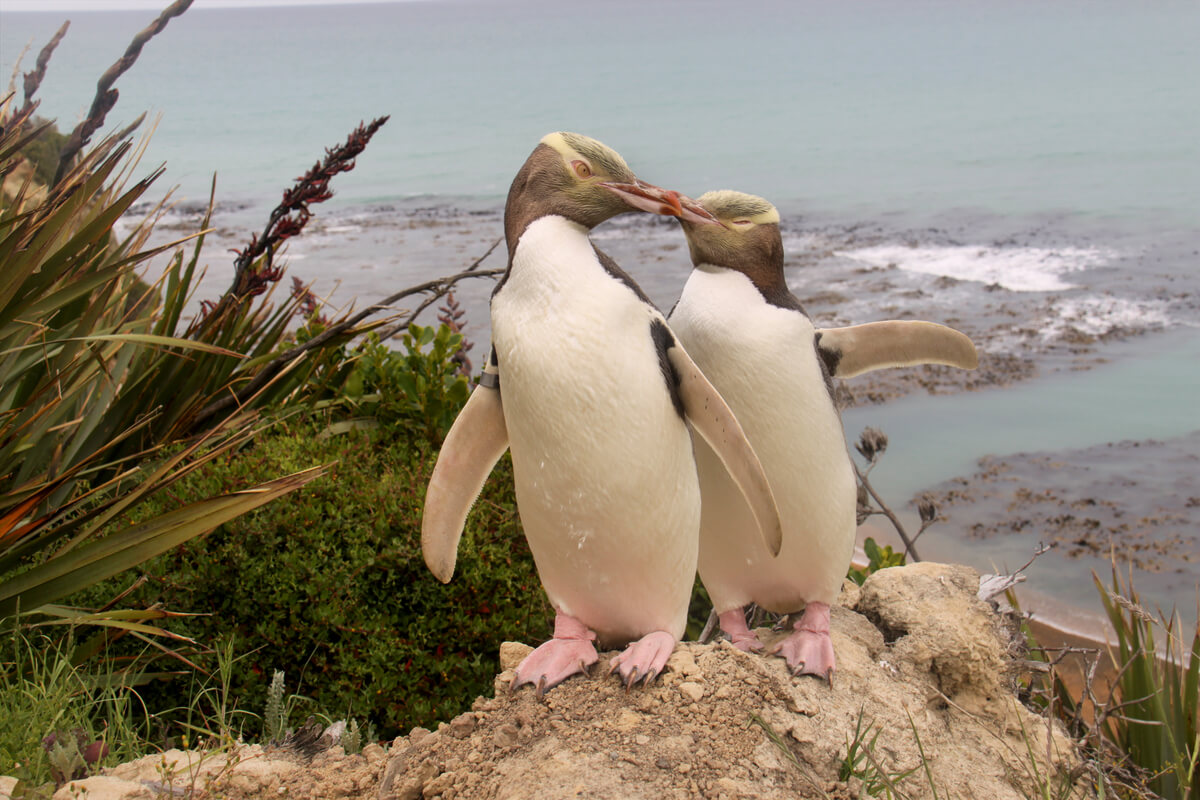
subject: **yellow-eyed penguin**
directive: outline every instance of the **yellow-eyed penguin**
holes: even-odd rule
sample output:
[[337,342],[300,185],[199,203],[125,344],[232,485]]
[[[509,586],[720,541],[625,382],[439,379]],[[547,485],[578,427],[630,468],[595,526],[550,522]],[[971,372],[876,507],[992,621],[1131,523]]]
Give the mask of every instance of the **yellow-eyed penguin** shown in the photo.
[[[831,679],[835,661],[829,634],[830,604],[836,599],[852,555],[856,528],[856,482],[839,414],[832,396],[832,377],[848,377],[881,367],[936,363],[974,369],[978,358],[970,339],[955,330],[927,322],[888,321],[837,329],[817,330],[784,281],[784,255],[777,209],[761,197],[723,190],[702,195],[696,208],[686,199],[682,221],[694,267],[669,320],[681,343],[734,411],[768,474],[783,523],[783,545],[775,558],[750,534],[753,518],[702,442],[696,446],[703,501],[699,571],[724,630],[740,650],[756,650],[763,647],[747,626],[743,608],[751,602],[776,613],[805,612],[774,652],[782,652],[793,674],[816,674]],[[706,210],[720,223],[713,225],[699,215]]]
[[[678,194],[638,181],[618,153],[589,137],[561,132],[544,136],[513,180],[504,213],[509,264],[491,299],[493,347],[487,370],[446,438],[428,487],[422,524],[422,546],[427,565],[442,582],[451,578],[464,520],[487,475],[506,448],[511,449],[519,513],[542,583],[556,611],[554,638],[535,649],[517,668],[512,688],[531,682],[539,694],[598,660],[594,639],[609,647],[631,643],[612,663],[628,686],[657,676],[683,632],[697,560],[700,496],[688,421],[725,464],[757,523],[764,552],[778,552],[781,530],[766,475],[727,406],[678,344],[662,316],[628,275],[589,241],[589,229],[615,215],[636,210],[669,215],[684,214]],[[686,213],[694,219],[708,218],[703,211]]]

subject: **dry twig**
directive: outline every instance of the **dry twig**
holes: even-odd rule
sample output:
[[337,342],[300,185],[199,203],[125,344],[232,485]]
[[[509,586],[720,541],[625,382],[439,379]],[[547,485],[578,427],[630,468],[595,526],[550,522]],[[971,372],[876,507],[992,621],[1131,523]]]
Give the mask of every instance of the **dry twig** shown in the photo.
[[[399,322],[395,323],[380,332],[379,337],[381,341],[386,341],[406,329],[423,311],[452,290],[455,285],[451,282],[438,287],[424,284],[430,288],[421,290],[431,292],[427,298]],[[504,273],[504,269],[496,269],[479,272],[474,272],[492,253],[504,239],[500,237],[495,240],[488,250],[456,277],[455,282],[459,279],[469,277],[481,277],[498,275]],[[391,303],[400,298],[400,296],[392,296]],[[438,279],[434,284],[441,282],[446,279]],[[385,305],[390,300],[384,300]]]
[[855,446],[857,451],[868,461],[866,469],[861,469],[851,456],[851,462],[856,476],[861,487],[877,505],[878,510],[872,508],[866,503],[860,503],[867,508],[865,515],[860,513],[860,519],[873,514],[882,514],[891,522],[904,544],[906,555],[914,561],[921,561],[914,545],[916,538],[928,528],[937,518],[936,506],[927,498],[923,499],[919,509],[922,521],[922,525],[916,536],[911,537],[897,516],[884,501],[871,484],[868,476],[879,458],[886,450],[888,442],[887,435],[877,429],[868,427],[864,430]]

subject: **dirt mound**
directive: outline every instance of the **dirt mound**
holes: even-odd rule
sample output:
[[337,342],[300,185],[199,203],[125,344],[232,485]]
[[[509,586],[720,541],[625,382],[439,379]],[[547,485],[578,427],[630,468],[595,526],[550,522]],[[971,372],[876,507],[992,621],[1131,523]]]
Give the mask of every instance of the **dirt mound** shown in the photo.
[[[790,678],[781,659],[741,653],[727,644],[682,644],[653,688],[627,691],[598,664],[589,679],[571,679],[538,701],[528,687],[510,695],[511,668],[529,649],[516,643],[505,645],[494,699],[478,698],[473,709],[432,731],[417,728],[386,750],[370,744],[361,755],[347,756],[336,746],[305,762],[297,754],[246,747],[191,768],[186,754],[173,752],[110,769],[109,778],[146,793],[195,785],[194,797],[260,798],[271,797],[484,800],[583,798],[615,800],[674,798],[852,798],[881,795],[890,781],[907,798],[939,797],[1018,798],[1041,795],[1038,786],[1063,784],[1076,762],[1071,741],[1057,728],[1023,707],[1014,696],[1006,670],[1013,636],[1003,617],[977,598],[978,574],[966,567],[925,563],[876,572],[860,590],[848,583],[831,621],[839,668],[832,687],[814,677]],[[769,648],[783,633],[763,630],[758,633]]]

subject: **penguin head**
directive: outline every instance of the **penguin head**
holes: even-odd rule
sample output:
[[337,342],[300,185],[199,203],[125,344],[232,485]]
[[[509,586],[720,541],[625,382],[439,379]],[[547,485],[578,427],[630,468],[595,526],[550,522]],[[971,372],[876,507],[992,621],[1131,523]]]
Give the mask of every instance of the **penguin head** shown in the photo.
[[[723,190],[708,192],[695,201],[683,198],[684,213],[680,215],[694,265],[708,264],[736,269],[749,273],[749,268],[776,267],[782,270],[783,254],[779,213],[771,203],[760,197],[740,192]],[[702,213],[712,218],[717,224],[699,218]]]
[[557,214],[590,228],[620,213],[639,211],[674,216],[683,214],[679,194],[639,180],[618,153],[595,139],[571,132],[556,132],[544,136],[515,178],[509,193],[505,214],[524,221],[517,234],[533,219],[550,214]]

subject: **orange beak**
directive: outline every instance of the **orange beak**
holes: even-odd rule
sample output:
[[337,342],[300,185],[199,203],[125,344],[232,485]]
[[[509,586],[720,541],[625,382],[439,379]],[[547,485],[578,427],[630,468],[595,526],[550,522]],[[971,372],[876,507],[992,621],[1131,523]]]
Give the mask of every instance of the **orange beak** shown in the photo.
[[682,211],[680,217],[682,221],[698,224],[711,224],[722,225],[722,223],[697,202],[686,196],[680,196],[681,207]]
[[656,214],[680,217],[684,215],[679,193],[637,180],[632,183],[620,183],[606,182],[599,184],[621,197],[623,201],[634,209]]

